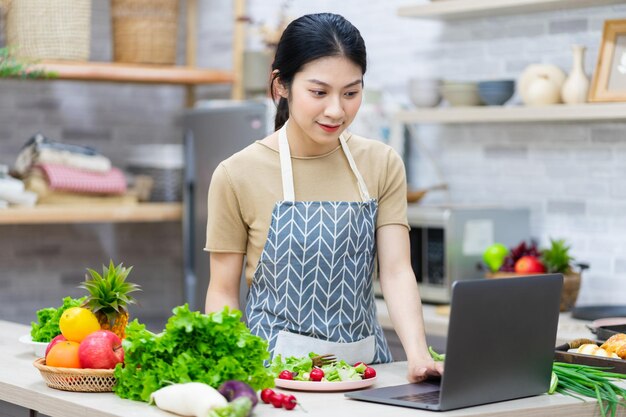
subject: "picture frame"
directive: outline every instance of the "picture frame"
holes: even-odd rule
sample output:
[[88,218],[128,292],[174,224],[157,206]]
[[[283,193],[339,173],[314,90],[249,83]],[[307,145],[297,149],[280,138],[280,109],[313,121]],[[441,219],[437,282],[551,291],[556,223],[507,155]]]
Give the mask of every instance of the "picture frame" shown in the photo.
[[588,102],[626,102],[626,19],[619,20],[608,20],[604,22],[603,35],[598,54],[597,64],[593,76],[588,98]]

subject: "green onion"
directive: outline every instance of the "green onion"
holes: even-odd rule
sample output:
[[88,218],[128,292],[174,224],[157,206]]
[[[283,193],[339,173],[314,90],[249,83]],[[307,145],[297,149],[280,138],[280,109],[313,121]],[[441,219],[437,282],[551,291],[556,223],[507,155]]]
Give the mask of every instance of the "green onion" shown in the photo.
[[[615,416],[618,404],[626,408],[626,390],[612,383],[617,380],[626,380],[626,374],[622,374],[606,371],[613,368],[607,367],[599,367],[555,362],[553,365],[553,375],[551,379],[549,394],[556,392],[583,400],[578,395],[597,399],[602,417],[606,417],[607,413],[611,416]],[[554,386],[556,380],[556,386]]]

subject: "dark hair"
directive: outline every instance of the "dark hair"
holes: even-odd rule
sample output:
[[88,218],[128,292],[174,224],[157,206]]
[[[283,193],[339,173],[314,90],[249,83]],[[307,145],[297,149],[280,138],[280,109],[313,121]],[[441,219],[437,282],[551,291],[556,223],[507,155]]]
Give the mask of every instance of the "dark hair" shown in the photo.
[[[278,70],[271,76],[270,91],[274,100],[274,83],[278,77],[285,88],[290,89],[295,75],[306,64],[317,59],[332,56],[344,56],[362,68],[363,75],[366,70],[366,50],[364,42],[358,29],[342,16],[329,13],[319,13],[305,15],[291,22],[284,31],[277,45],[276,52],[272,66],[273,71]],[[278,103],[275,121],[275,130],[280,129],[285,123],[289,116],[288,100],[282,96]]]

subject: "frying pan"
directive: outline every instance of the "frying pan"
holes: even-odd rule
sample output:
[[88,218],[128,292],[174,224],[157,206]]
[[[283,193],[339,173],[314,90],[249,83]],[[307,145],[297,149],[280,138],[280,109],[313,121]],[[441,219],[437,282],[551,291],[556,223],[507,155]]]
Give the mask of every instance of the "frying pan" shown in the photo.
[[595,327],[588,326],[589,330],[597,336],[598,340],[605,341],[614,335],[620,333],[626,333],[626,324],[621,325],[611,325]]

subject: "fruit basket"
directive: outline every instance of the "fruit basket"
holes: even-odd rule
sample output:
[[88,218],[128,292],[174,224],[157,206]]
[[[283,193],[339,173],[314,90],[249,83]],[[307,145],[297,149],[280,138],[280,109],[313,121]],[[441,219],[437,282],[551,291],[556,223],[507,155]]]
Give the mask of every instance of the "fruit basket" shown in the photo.
[[55,367],[47,366],[44,358],[39,358],[32,363],[40,372],[45,382],[49,387],[66,391],[83,392],[111,392],[116,380],[113,373],[113,369],[82,369]]

